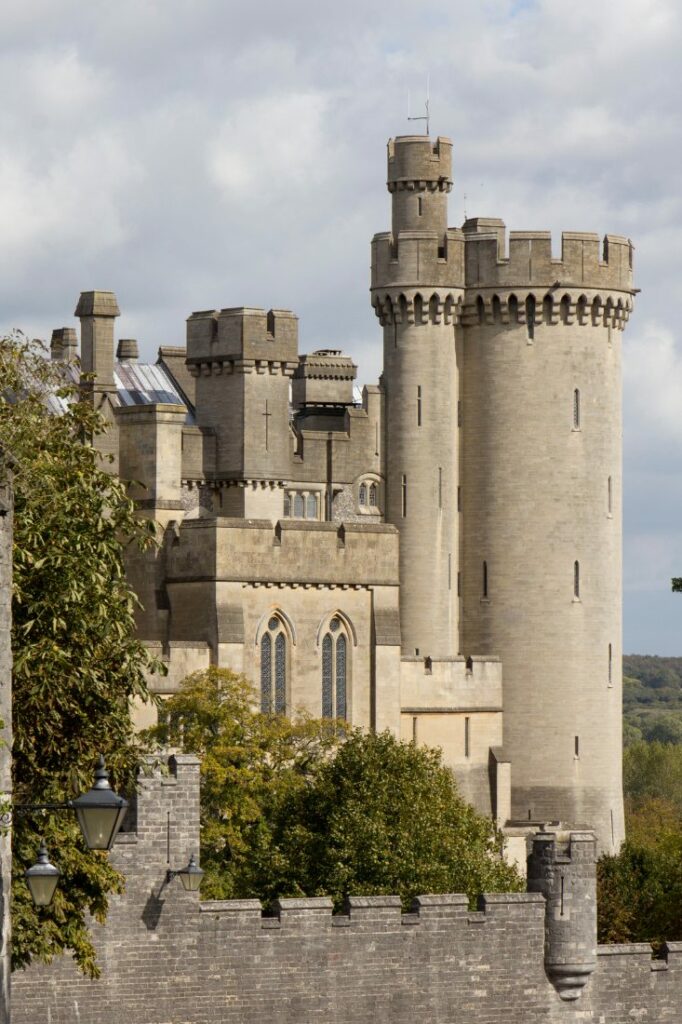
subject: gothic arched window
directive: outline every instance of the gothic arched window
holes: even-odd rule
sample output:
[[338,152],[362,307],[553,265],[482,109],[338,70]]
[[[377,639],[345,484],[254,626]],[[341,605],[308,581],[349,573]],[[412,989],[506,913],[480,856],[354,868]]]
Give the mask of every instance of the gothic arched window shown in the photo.
[[280,618],[274,615],[269,618],[266,630],[261,639],[261,711],[266,714],[275,713],[280,715],[286,712],[287,665],[287,639],[284,627]]
[[374,483],[372,483],[369,488],[369,507],[377,507],[377,485]]
[[367,506],[367,486],[365,483],[361,483],[359,489],[359,497],[358,499],[361,506]]
[[348,665],[348,639],[340,618],[335,616],[331,620],[322,641],[322,717],[346,719],[347,715]]

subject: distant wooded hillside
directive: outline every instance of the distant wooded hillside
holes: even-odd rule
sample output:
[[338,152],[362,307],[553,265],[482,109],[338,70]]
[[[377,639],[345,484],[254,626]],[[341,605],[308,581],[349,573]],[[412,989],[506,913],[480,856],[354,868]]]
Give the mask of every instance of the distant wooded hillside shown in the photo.
[[682,657],[663,657],[644,655],[624,655],[623,660],[623,690],[624,738],[626,746],[639,740],[682,743]]

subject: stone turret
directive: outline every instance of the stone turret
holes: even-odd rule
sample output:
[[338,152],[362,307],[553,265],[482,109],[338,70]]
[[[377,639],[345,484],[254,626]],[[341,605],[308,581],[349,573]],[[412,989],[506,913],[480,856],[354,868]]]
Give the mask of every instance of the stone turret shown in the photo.
[[278,519],[283,515],[283,483],[290,471],[289,396],[290,380],[298,364],[298,319],[291,311],[245,308],[193,313],[187,322],[187,366],[196,379],[196,417],[198,426],[213,429],[216,437],[215,471],[210,476],[218,494],[216,511],[221,515]]
[[436,657],[456,655],[459,650],[457,580],[459,558],[457,404],[459,383],[458,342],[455,324],[464,289],[464,238],[461,232],[447,228],[447,196],[452,186],[451,165],[452,142],[440,136],[435,142],[424,136],[405,136],[388,142],[388,189],[392,197],[392,232],[375,235],[372,246],[372,302],[384,330],[384,386],[386,394],[386,465],[387,487],[386,518],[400,530],[401,627],[403,654]]
[[568,831],[547,828],[533,837],[532,852],[528,860],[528,891],[542,893],[545,897],[545,968],[548,976],[563,1000],[570,1001],[578,998],[597,965],[596,842],[592,831]]

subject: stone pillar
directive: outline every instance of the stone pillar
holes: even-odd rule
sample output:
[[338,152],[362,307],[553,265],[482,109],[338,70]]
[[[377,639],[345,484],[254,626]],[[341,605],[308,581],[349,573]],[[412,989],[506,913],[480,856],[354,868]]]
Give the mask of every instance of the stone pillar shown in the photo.
[[570,1001],[577,999],[596,967],[597,924],[596,877],[596,839],[593,831],[565,831],[546,828],[534,837],[531,855],[528,859],[528,892],[541,892],[546,898],[545,932],[545,967],[547,975],[563,1000]]

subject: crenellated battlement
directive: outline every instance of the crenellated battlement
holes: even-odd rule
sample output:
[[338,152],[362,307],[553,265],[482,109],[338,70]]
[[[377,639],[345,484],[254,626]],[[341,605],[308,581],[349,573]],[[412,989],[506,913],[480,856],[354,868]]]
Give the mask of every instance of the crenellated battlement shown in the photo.
[[550,289],[587,289],[604,292],[633,292],[633,245],[629,239],[616,235],[606,235],[603,241],[594,233],[562,232],[561,258],[552,258],[552,234],[547,231],[513,231],[509,233],[509,250],[506,254],[505,227],[503,221],[475,219],[466,221],[463,228],[465,239],[465,273],[467,288],[504,290],[535,289],[544,292]]
[[187,365],[192,376],[257,372],[292,376],[298,361],[298,318],[293,312],[285,310],[237,307],[195,312],[187,319]]
[[455,289],[464,287],[465,238],[462,232],[457,229],[449,229],[443,234],[433,231],[413,230],[402,230],[396,235],[390,232],[380,233],[374,236],[372,243],[372,259],[371,288],[373,293],[380,289],[398,291],[411,288],[421,288],[426,284],[435,288]]

